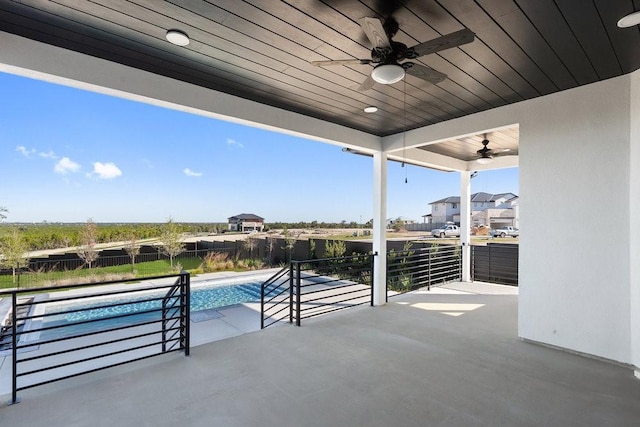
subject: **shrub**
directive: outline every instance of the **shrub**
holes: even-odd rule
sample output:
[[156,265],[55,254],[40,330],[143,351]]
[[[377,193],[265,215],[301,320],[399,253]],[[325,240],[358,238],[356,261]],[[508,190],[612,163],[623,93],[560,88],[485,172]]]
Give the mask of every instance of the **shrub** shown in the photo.
[[221,271],[232,270],[235,264],[229,259],[229,255],[227,253],[213,252],[209,252],[204,258],[199,268],[201,270],[206,273],[211,272]]

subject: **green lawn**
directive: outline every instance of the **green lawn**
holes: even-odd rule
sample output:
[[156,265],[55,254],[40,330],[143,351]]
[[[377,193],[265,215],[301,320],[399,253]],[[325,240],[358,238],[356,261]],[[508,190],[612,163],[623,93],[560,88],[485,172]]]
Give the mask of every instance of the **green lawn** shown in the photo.
[[[117,266],[94,268],[91,269],[85,268],[73,270],[44,272],[35,272],[23,273],[19,278],[19,282],[14,283],[12,275],[0,275],[0,289],[18,287],[22,288],[29,287],[37,287],[61,285],[80,283],[96,282],[132,278],[140,278],[170,274],[177,271],[172,270],[168,260],[157,260],[149,262],[139,263],[132,267],[130,264]],[[174,261],[174,265],[178,263],[186,270],[193,270],[198,268],[201,263],[201,259],[197,258],[183,258]]]

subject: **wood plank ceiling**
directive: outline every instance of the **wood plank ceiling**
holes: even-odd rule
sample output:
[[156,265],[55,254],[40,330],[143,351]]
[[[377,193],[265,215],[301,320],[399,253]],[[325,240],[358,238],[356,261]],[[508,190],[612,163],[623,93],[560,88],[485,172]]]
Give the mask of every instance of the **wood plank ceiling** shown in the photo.
[[[384,136],[629,73],[640,67],[639,27],[621,29],[616,26],[617,19],[640,8],[640,0],[418,0],[392,1],[370,0],[172,0],[168,1],[150,0],[1,0],[0,5],[0,30],[275,106],[378,135]],[[408,75],[404,81],[391,85],[376,84],[372,90],[358,92],[357,87],[371,73],[372,65],[318,67],[308,64],[312,60],[370,58],[370,45],[358,22],[361,17],[394,17],[401,26],[394,40],[411,46],[466,27],[477,33],[475,42],[413,60],[447,74],[448,78],[437,86]],[[184,48],[166,42],[166,30],[174,28],[187,32],[192,42]],[[378,113],[364,114],[363,107],[377,105]]]

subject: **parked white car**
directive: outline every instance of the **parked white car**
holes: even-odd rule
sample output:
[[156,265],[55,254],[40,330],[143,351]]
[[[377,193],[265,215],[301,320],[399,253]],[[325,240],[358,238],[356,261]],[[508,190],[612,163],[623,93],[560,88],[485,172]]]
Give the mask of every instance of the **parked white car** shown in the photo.
[[494,237],[508,237],[506,236],[514,237],[518,237],[519,235],[519,229],[515,228],[511,226],[506,226],[508,227],[504,227],[494,230],[492,230],[491,235]]
[[431,232],[434,237],[438,237],[442,238],[447,237],[460,237],[460,232],[459,227],[453,224],[448,224],[443,227],[435,229]]

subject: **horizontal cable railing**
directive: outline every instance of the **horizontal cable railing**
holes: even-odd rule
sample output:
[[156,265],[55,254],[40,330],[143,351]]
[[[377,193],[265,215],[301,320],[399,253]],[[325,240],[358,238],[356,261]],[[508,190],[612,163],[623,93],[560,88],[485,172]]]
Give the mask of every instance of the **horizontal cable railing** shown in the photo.
[[461,254],[460,247],[456,245],[441,245],[435,244],[427,248],[411,249],[399,251],[389,251],[387,255],[387,286],[388,290],[401,293],[424,287],[430,287],[461,279]]
[[[189,354],[189,334],[190,275],[186,271],[177,275],[155,276],[147,280],[170,281],[166,284],[148,285],[134,285],[120,280],[91,285],[76,285],[0,292],[0,296],[10,296],[12,302],[11,311],[0,335],[0,349],[12,353],[12,402],[17,403],[17,393],[22,390],[175,351],[184,351],[185,355]],[[73,291],[44,298],[42,292],[52,292],[62,290]]]
[[261,329],[265,328],[284,320],[288,318],[289,323],[293,323],[292,312],[292,296],[293,288],[291,285],[292,276],[290,273],[291,265],[283,268],[267,280],[261,286]]
[[294,288],[292,298],[292,316],[295,320],[296,325],[300,326],[302,320],[328,313],[364,304],[373,304],[373,294],[372,290],[373,276],[373,262],[375,255],[359,255],[344,257],[297,261],[292,261],[290,274]]

